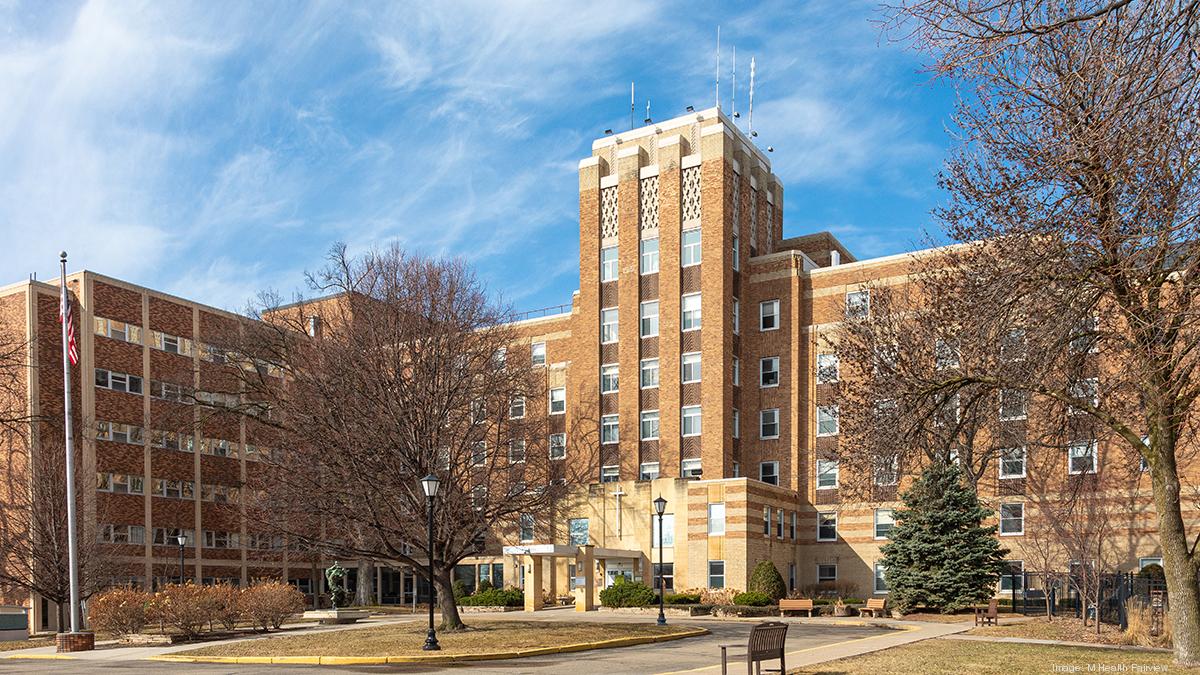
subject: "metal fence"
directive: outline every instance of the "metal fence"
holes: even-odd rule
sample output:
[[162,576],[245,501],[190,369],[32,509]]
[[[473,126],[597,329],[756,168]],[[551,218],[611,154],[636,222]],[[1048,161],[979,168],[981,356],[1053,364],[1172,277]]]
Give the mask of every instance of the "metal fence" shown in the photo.
[[[1098,612],[1100,621],[1116,624],[1124,629],[1128,626],[1127,607],[1130,599],[1140,599],[1148,605],[1160,599],[1166,601],[1166,586],[1163,580],[1139,577],[1132,573],[1091,574],[1089,579],[1075,572],[1063,573],[1022,572],[1001,577],[1000,600],[1015,612],[1032,615],[1073,616],[1080,619],[1086,611],[1089,618],[1095,618]],[[1083,597],[1083,589],[1087,589],[1087,597]]]

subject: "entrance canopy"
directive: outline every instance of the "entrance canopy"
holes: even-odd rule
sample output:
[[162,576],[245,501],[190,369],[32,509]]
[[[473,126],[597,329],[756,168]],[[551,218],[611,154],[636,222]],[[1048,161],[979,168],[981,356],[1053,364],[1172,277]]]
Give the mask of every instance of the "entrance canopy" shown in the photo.
[[539,611],[542,607],[542,558],[568,558],[580,561],[580,571],[583,579],[582,590],[577,599],[575,606],[575,611],[589,611],[595,608],[594,588],[595,559],[617,559],[621,558],[637,560],[642,556],[639,551],[619,549],[599,548],[592,545],[580,546],[548,543],[550,544],[530,544],[502,547],[503,555],[524,557],[527,572],[525,579],[525,611]]

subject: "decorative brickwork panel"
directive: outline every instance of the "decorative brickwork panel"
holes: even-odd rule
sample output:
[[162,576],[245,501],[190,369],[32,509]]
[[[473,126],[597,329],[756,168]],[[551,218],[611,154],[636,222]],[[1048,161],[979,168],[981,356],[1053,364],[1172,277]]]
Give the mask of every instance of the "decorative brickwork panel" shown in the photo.
[[639,276],[639,296],[642,301],[657,299],[659,296],[659,275],[656,273]]
[[643,389],[640,393],[640,410],[654,410],[659,409],[659,398],[658,393],[659,391],[656,387],[651,389]]
[[601,345],[600,354],[600,363],[619,363],[619,343],[609,343]]
[[732,179],[732,212],[731,216],[732,228],[735,233],[740,231],[740,174],[734,173]]
[[998,494],[1001,496],[1013,496],[1025,494],[1025,479],[1021,478],[1015,479],[1002,479],[998,480]]
[[758,194],[757,190],[751,189],[749,203],[749,219],[750,245],[752,249],[757,249],[758,245],[757,214],[757,200]]
[[838,491],[835,489],[824,489],[816,491],[815,503],[819,505],[836,504],[839,502]]
[[641,340],[640,351],[640,359],[659,357],[659,346],[658,337],[646,338]]
[[701,351],[701,330],[694,330],[681,333],[680,351],[684,353]]
[[600,304],[602,308],[610,308],[618,306],[618,289],[617,282],[613,281],[600,284]]
[[700,167],[690,167],[682,171],[681,207],[682,219],[684,223],[694,220],[698,220],[701,216]]
[[617,237],[618,233],[618,214],[617,187],[609,187],[601,190],[601,238]]
[[681,459],[692,459],[701,457],[701,439],[698,437],[685,437],[680,439]]
[[768,204],[767,209],[768,218],[765,233],[765,241],[764,243],[765,253],[770,253],[773,249],[773,238],[775,219],[775,208],[773,204]]
[[681,293],[689,293],[700,292],[702,289],[702,266],[689,266],[681,269],[680,272]]
[[688,406],[701,404],[701,383],[690,383],[681,385],[681,405]]
[[659,194],[658,190],[659,180],[657,175],[640,180],[639,211],[642,230],[659,228]]
[[602,415],[614,414],[618,414],[618,405],[617,396],[614,394],[610,394],[601,396],[600,403],[600,411]]

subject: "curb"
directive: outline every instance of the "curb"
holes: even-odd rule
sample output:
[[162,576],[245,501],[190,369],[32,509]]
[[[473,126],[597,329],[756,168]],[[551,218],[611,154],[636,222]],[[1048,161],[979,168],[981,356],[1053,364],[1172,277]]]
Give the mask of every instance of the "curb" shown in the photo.
[[487,653],[452,655],[374,656],[190,656],[166,654],[150,657],[146,660],[180,663],[300,665],[381,665],[389,664],[416,663],[430,664],[510,659],[599,649],[614,648],[670,641],[710,634],[710,630],[703,628],[694,628],[683,632],[667,635],[618,638],[603,641],[569,644],[560,646]]

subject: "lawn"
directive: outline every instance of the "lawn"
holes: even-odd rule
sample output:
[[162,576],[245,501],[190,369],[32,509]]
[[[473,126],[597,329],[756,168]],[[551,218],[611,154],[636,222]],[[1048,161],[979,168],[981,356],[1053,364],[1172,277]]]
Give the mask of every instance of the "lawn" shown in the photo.
[[983,635],[993,637],[1013,637],[1107,644],[1130,644],[1131,640],[1115,625],[1102,623],[1099,635],[1093,622],[1085,628],[1080,620],[1072,617],[1059,617],[1052,621],[1047,621],[1041,617],[1018,623],[1005,623],[1002,614],[999,626],[977,627],[968,632],[973,635]]
[[9,641],[0,641],[0,651],[7,651],[49,646],[54,644],[53,638],[37,638],[35,639]]
[[[544,648],[621,638],[672,635],[693,630],[685,626],[661,626],[645,623],[589,623],[569,622],[473,621],[467,630],[459,632],[439,632],[438,639],[444,656]],[[185,656],[404,656],[428,654],[421,650],[425,640],[426,626],[425,622],[405,622],[376,627],[333,631],[260,640],[247,640],[225,645],[206,647],[178,653]]]
[[[1170,653],[1107,649],[940,639],[933,639],[827,663],[788,672],[815,675],[878,675],[882,673],[907,673],[916,672],[935,675],[958,675],[965,672],[974,675],[1017,675],[1062,672],[1162,672],[1167,669],[1172,673],[1200,673],[1200,669],[1175,667]],[[1055,666],[1078,667],[1078,671],[1056,670]]]

